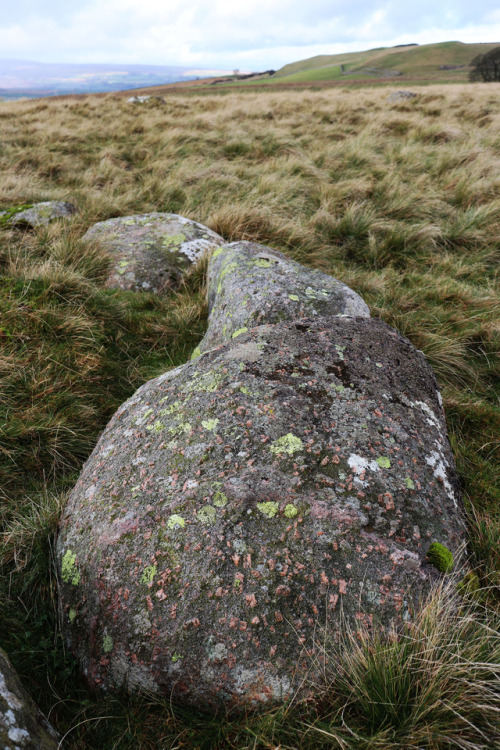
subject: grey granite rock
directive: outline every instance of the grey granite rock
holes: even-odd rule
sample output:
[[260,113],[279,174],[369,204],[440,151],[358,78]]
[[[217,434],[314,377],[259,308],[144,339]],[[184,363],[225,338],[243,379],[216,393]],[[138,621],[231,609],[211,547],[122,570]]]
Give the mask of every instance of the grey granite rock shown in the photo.
[[209,323],[207,333],[196,351],[195,355],[235,338],[249,329],[259,325],[314,316],[337,315],[370,317],[369,309],[361,297],[344,284],[318,270],[307,268],[291,260],[279,252],[253,242],[237,242],[218,247],[212,255],[208,270]]
[[110,252],[114,260],[107,282],[108,288],[159,293],[166,293],[180,286],[187,270],[200,259],[205,252],[224,243],[224,239],[203,225],[180,216],[167,213],[152,213],[141,215],[115,218],[95,224],[84,234],[84,239],[97,239],[101,245]]
[[5,652],[0,648],[0,750],[57,750],[58,744],[58,735],[39,710],[22,686]]
[[407,100],[414,98],[418,95],[412,91],[406,90],[400,90],[390,93],[387,98],[388,102],[395,102]]
[[34,227],[46,225],[56,219],[69,218],[78,211],[73,204],[62,201],[47,201],[31,205],[28,207],[20,207],[18,211],[15,208],[0,212],[0,220],[5,216],[5,223],[10,226],[25,227]]
[[420,594],[426,593],[438,575],[425,559],[431,543],[439,542],[455,553],[462,543],[464,528],[456,486],[456,477],[436,381],[423,355],[406,339],[378,319],[320,316],[256,327],[145,385],[117,411],[85,466],[63,514],[58,545],[65,637],[91,685],[108,690],[153,691],[202,709],[233,706],[250,707],[279,703],[296,691],[307,696],[305,677],[321,679],[321,664],[317,644],[323,626],[340,633],[346,620],[366,624],[407,619]]

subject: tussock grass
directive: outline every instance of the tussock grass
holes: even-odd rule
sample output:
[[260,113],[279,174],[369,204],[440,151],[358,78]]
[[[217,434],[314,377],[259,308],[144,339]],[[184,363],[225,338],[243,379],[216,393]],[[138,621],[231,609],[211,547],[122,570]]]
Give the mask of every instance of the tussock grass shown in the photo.
[[[165,105],[137,107],[116,96],[5,103],[0,104],[0,209],[54,198],[76,202],[81,211],[69,221],[30,231],[0,227],[0,630],[2,643],[35,696],[67,738],[67,747],[264,748],[382,747],[491,748],[498,742],[498,693],[493,693],[491,663],[498,659],[495,613],[499,599],[499,410],[500,108],[497,85],[431,86],[412,100],[389,104],[386,89],[266,92],[169,96]],[[330,644],[334,668],[314,703],[246,718],[206,717],[146,701],[106,700],[87,694],[58,633],[52,552],[59,508],[112,412],[145,380],[187,360],[205,327],[204,264],[193,270],[181,291],[167,299],[104,289],[109,259],[96,243],[81,243],[82,234],[97,220],[149,211],[170,211],[206,224],[229,240],[259,241],[339,278],[363,295],[375,315],[400,329],[425,354],[438,376],[470,521],[470,550],[480,593],[474,602],[447,604],[441,592],[403,632],[385,637],[375,633],[349,637],[339,655]]]

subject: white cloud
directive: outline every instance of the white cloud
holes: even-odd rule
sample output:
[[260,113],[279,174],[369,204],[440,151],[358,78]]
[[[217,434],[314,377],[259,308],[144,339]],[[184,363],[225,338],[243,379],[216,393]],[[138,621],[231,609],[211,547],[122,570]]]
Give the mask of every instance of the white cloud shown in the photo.
[[185,0],[75,0],[71,6],[66,0],[19,0],[0,16],[0,56],[52,62],[114,62],[191,65],[209,67],[262,69],[311,56],[409,42],[427,43],[457,39],[466,42],[500,40],[500,16],[497,0],[479,0],[474,4],[460,0],[411,0],[405,3],[394,0],[310,0],[307,4],[299,0],[194,0],[188,5]]

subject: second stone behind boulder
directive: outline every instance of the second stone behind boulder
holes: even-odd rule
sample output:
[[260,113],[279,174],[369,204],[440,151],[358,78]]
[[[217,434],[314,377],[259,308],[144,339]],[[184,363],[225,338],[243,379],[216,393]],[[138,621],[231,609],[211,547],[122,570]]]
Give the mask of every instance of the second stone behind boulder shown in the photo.
[[224,243],[224,239],[206,226],[177,215],[168,213],[151,213],[140,215],[114,218],[95,224],[84,234],[84,239],[97,239],[101,245],[111,253],[114,259],[106,284],[108,288],[136,291],[147,291],[157,293],[167,293],[179,287],[188,269],[200,259],[207,250],[215,248]]

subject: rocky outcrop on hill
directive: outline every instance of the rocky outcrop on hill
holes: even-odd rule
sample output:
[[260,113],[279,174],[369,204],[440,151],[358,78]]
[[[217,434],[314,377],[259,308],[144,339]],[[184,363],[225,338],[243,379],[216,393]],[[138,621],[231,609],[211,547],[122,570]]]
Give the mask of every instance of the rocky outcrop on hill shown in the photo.
[[96,239],[110,253],[114,260],[106,284],[108,288],[159,293],[166,293],[180,286],[186,271],[201,258],[204,253],[224,243],[223,238],[205,226],[175,214],[163,213],[146,214],[115,218],[95,224],[84,234],[84,239]]
[[58,738],[56,733],[41,713],[22,686],[18,677],[4,651],[0,648],[0,749],[6,750],[58,750]]
[[73,204],[62,201],[46,201],[37,204],[14,207],[4,211],[0,211],[0,224],[4,223],[9,226],[22,227],[35,227],[45,225],[56,219],[69,218],[78,211]]
[[296,691],[308,695],[306,675],[318,680],[321,672],[321,628],[339,633],[347,621],[367,625],[411,617],[412,608],[438,574],[425,558],[433,542],[456,552],[464,537],[453,462],[436,381],[423,355],[395,330],[369,316],[363,301],[340,283],[294,264],[276,252],[248,243],[236,243],[214,253],[209,269],[211,310],[204,354],[144,385],[116,412],[83,470],[62,517],[58,548],[65,636],[91,685],[110,690],[144,690],[168,694],[174,700],[203,709],[279,703]]

